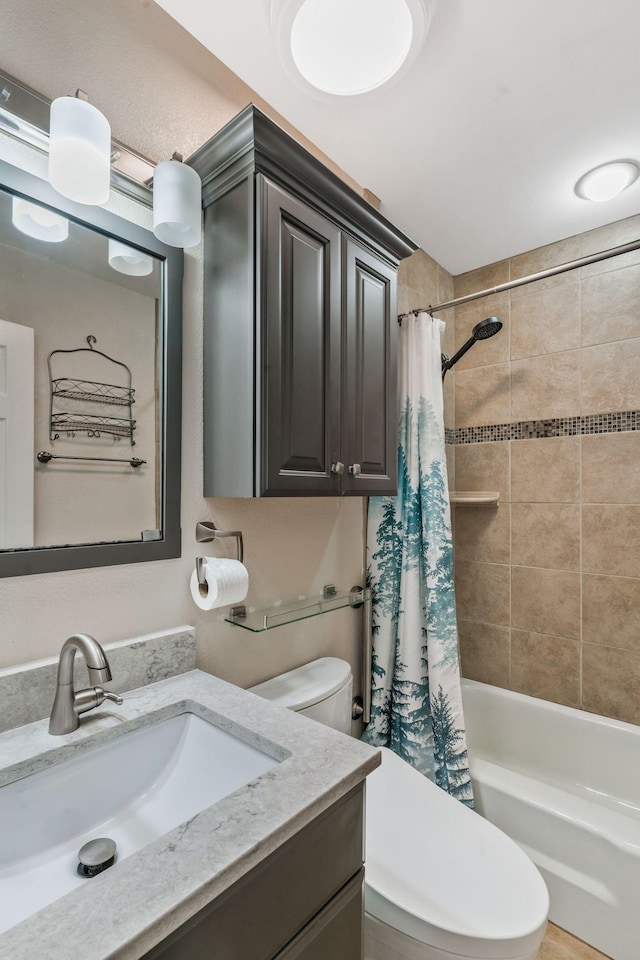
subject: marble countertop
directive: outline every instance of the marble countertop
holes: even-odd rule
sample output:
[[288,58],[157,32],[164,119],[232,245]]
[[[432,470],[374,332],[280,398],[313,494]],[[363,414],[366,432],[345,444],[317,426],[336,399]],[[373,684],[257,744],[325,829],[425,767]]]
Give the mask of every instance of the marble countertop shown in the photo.
[[136,960],[244,875],[359,782],[379,764],[379,753],[365,744],[284,709],[201,671],[196,670],[128,692],[122,707],[102,706],[84,718],[78,731],[60,738],[48,735],[48,721],[35,722],[0,735],[0,785],[19,779],[121,735],[123,731],[138,728],[187,710],[194,704],[199,714],[274,757],[285,757],[265,774],[200,813],[116,865],[0,935],[0,960],[31,960],[36,954],[49,960]]

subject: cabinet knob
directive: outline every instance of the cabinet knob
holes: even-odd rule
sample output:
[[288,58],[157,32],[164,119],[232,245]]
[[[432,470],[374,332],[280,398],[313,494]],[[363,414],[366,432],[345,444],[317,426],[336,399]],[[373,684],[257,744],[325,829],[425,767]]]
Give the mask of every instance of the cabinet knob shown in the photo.
[[340,475],[344,474],[345,467],[343,462],[339,461],[331,464],[331,472]]
[[361,474],[361,464],[356,463],[349,466],[349,473],[353,475],[353,476],[357,476]]

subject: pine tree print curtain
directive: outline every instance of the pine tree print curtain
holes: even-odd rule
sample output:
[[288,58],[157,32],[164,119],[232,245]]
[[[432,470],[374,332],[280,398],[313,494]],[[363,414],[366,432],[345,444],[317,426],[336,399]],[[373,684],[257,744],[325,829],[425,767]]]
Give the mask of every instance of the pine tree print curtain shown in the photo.
[[452,540],[445,451],[440,346],[444,323],[424,313],[403,317],[399,343],[399,479],[397,496],[370,498],[367,535],[367,575],[373,598],[372,708],[364,739],[376,746],[387,746],[454,797],[469,805],[473,804],[462,707],[452,560]]

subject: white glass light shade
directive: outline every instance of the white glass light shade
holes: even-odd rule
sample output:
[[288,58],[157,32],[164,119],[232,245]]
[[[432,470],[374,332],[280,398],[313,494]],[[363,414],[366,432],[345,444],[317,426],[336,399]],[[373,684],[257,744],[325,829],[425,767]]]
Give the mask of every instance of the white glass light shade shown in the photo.
[[160,162],[155,169],[153,180],[153,230],[156,237],[161,241],[171,246],[185,248],[197,245],[201,237],[201,197],[202,183],[200,177],[194,169],[179,161],[169,160]]
[[612,199],[617,196],[637,179],[640,172],[638,165],[632,161],[613,161],[599,166],[589,171],[578,180],[575,186],[575,191],[578,196],[596,202],[604,202]]
[[12,202],[12,222],[16,229],[29,236],[42,241],[55,243],[65,241],[69,234],[69,223],[67,219],[48,209],[15,196]]
[[120,241],[113,239],[109,239],[108,246],[108,261],[110,266],[120,273],[135,276],[149,276],[153,269],[153,258]]
[[326,0],[305,0],[294,21],[291,33],[291,48],[294,61],[301,74],[314,86],[329,93],[340,95],[352,95],[372,89],[385,82],[401,65],[409,51],[412,35],[412,22],[405,0]]
[[311,93],[315,91],[330,97],[359,95],[367,93],[405,74],[419,54],[428,26],[428,0],[271,0],[271,22],[281,62],[287,72]]
[[70,97],[60,97],[52,102],[50,117],[49,166],[49,182],[60,194],[74,201],[85,204],[104,204],[109,198],[111,163],[111,132],[109,123],[96,107],[81,99]]

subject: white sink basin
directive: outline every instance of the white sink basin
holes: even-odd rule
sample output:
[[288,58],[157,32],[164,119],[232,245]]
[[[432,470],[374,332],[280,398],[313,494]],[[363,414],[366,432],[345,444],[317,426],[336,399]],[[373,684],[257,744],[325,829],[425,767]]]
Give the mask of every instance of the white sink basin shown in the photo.
[[78,850],[87,840],[109,836],[117,845],[116,863],[275,766],[279,761],[191,713],[183,713],[125,735],[0,788],[0,933],[77,887],[98,881],[77,876]]

